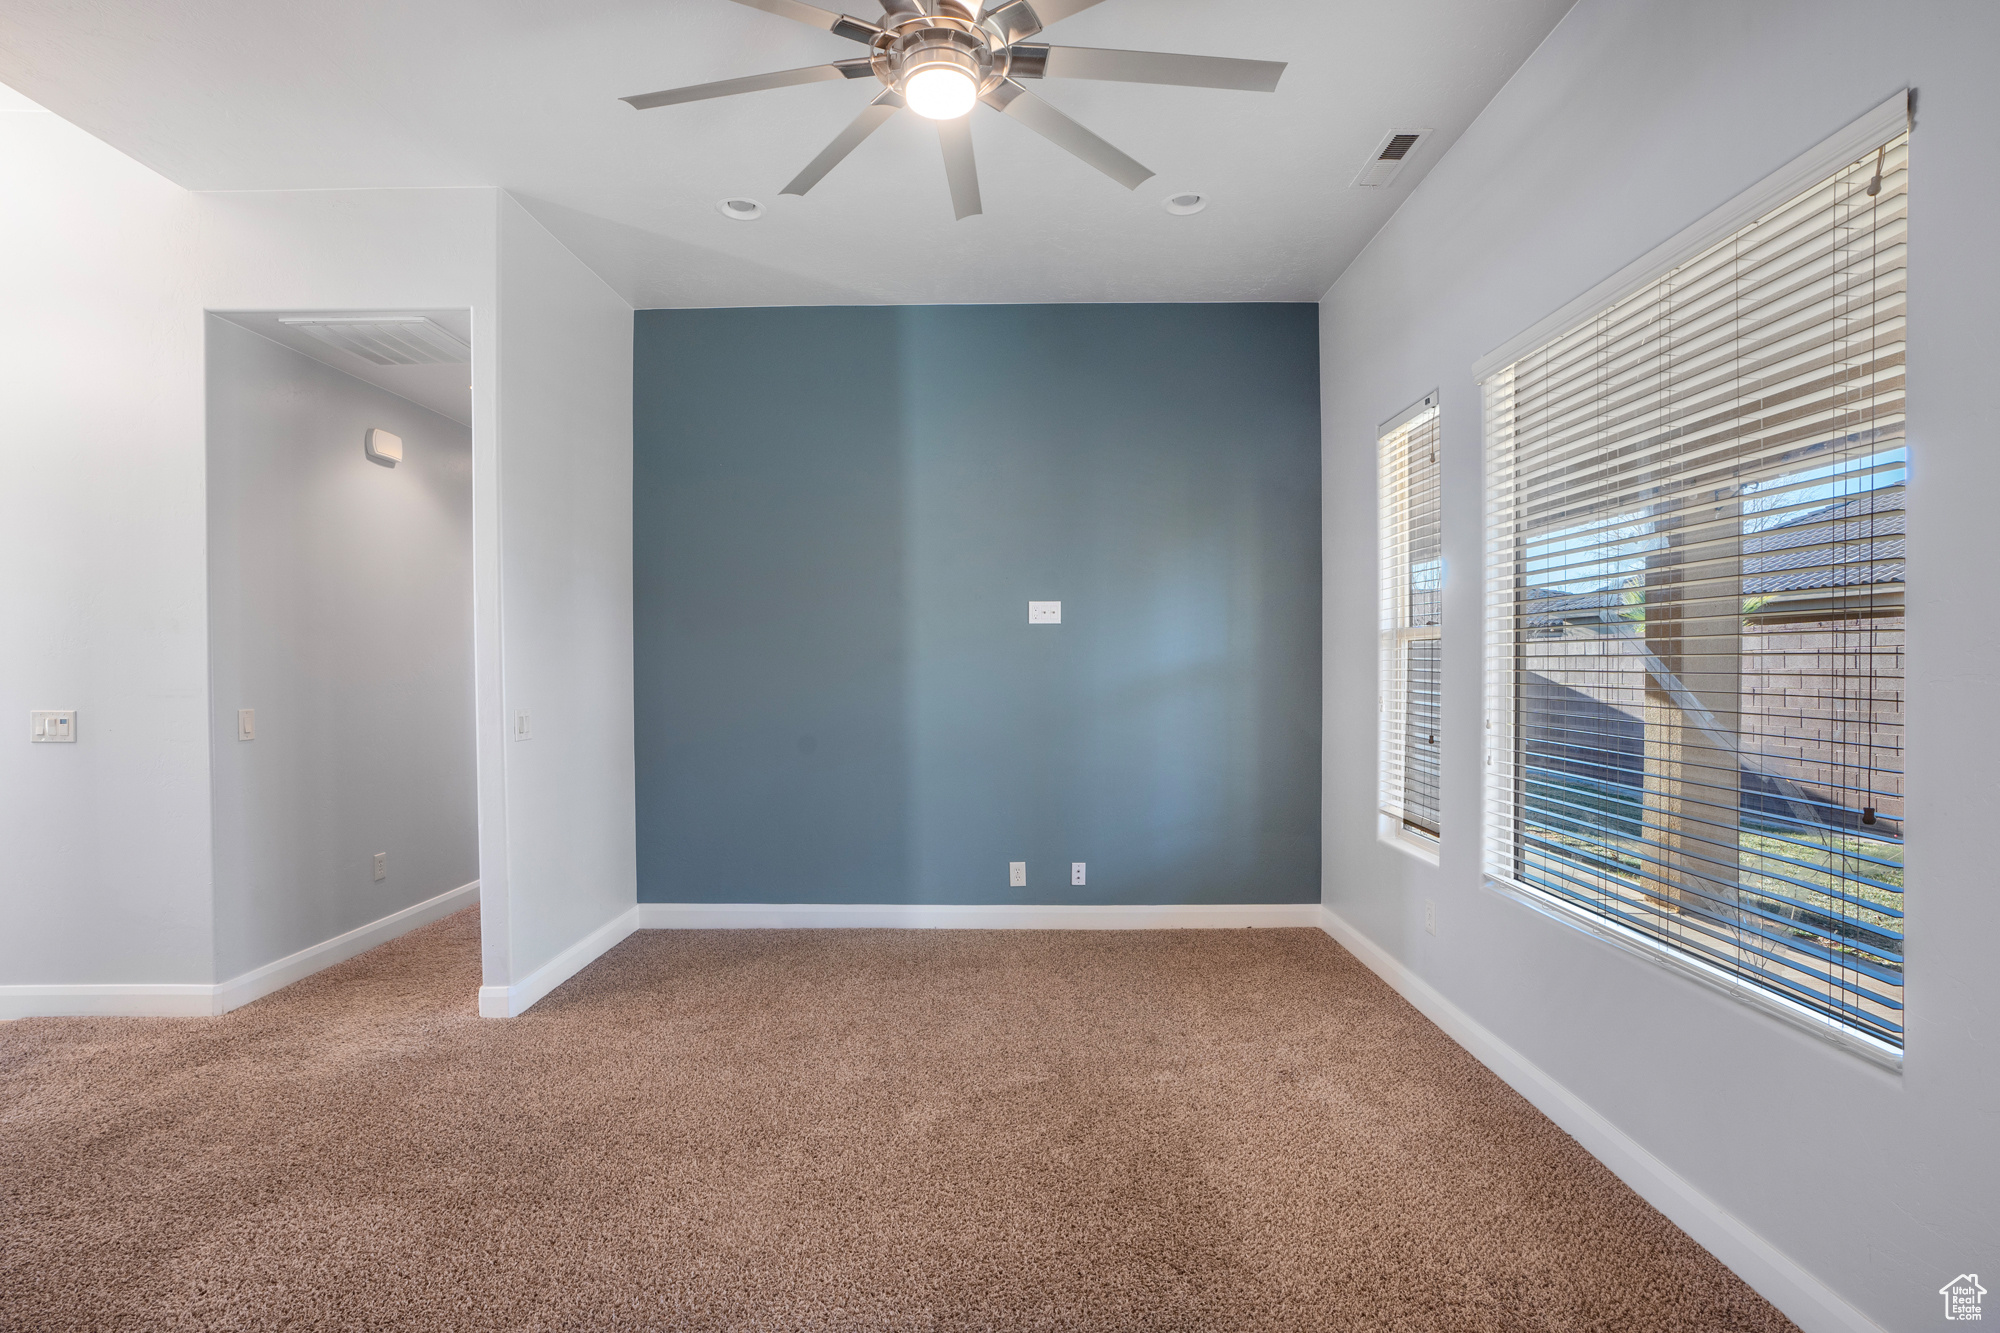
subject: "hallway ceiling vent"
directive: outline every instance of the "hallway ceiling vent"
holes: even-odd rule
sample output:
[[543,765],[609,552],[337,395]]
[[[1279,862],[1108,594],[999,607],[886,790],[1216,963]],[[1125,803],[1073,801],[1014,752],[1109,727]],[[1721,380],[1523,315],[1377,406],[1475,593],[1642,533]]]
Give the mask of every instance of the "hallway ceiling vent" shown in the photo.
[[453,334],[423,316],[280,316],[278,322],[379,366],[459,364],[470,362],[470,348]]
[[1408,159],[1433,131],[1428,128],[1391,131],[1380,144],[1368,162],[1350,184],[1354,187],[1378,188],[1387,186],[1395,179]]

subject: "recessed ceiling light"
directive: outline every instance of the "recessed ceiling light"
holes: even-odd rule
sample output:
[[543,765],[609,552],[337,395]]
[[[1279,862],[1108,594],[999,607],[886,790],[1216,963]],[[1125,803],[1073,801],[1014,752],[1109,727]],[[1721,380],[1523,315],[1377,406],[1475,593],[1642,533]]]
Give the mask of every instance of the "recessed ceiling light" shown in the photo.
[[1199,193],[1188,192],[1172,195],[1163,201],[1163,205],[1168,212],[1177,215],[1189,215],[1201,211],[1207,204],[1207,197]]
[[729,198],[718,202],[717,207],[727,217],[737,220],[755,220],[764,214],[764,206],[757,201],[743,198]]

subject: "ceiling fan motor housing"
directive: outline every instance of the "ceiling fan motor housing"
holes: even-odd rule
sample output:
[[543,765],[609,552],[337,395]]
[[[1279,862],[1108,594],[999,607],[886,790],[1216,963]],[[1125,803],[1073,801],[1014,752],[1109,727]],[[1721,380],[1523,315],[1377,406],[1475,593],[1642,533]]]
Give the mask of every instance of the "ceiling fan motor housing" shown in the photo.
[[892,23],[874,40],[873,71],[886,86],[902,92],[916,75],[930,69],[948,69],[967,77],[982,97],[1008,77],[1008,49],[969,17],[959,17],[955,5],[946,4],[942,13],[909,15],[901,23]]

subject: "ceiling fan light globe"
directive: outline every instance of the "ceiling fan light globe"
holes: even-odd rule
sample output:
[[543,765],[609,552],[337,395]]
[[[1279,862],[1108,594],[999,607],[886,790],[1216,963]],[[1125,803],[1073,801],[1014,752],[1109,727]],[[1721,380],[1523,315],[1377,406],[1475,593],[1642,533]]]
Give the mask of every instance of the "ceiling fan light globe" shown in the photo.
[[935,120],[956,119],[968,113],[976,102],[978,89],[973,79],[958,69],[947,66],[931,66],[917,71],[908,78],[903,89],[903,94],[910,108],[921,116]]

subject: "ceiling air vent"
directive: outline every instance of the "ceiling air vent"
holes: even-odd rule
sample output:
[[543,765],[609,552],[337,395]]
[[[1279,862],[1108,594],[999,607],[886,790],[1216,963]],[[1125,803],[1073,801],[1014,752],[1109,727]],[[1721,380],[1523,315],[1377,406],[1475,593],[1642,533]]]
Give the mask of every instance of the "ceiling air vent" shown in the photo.
[[1396,177],[1407,160],[1432,131],[1427,128],[1392,131],[1386,136],[1368,162],[1350,184],[1355,187],[1377,188],[1389,185]]
[[471,350],[465,343],[437,324],[422,316],[338,317],[328,316],[280,316],[278,322],[380,366],[468,363]]

